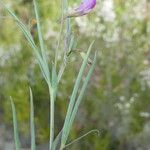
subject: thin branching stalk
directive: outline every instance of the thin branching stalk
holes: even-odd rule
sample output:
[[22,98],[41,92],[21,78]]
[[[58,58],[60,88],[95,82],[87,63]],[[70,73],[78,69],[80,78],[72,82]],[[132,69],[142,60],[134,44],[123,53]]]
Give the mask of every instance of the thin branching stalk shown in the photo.
[[35,131],[34,118],[34,107],[33,100],[33,96],[31,88],[29,88],[30,96],[30,126],[31,140],[31,150],[35,150],[36,149],[35,138]]
[[99,136],[100,132],[100,131],[96,129],[94,129],[86,133],[78,138],[67,144],[66,144],[64,148],[66,148],[79,141],[85,137],[92,133],[97,133]]
[[55,98],[54,94],[56,94],[54,92],[56,91],[52,90],[54,89],[49,86],[50,101],[50,135],[49,150],[53,149],[52,148],[52,146],[54,138],[54,106]]

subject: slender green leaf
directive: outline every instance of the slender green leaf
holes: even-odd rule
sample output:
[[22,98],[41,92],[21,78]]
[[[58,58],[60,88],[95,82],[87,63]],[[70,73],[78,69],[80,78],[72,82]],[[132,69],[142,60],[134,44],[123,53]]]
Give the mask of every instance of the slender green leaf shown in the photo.
[[84,59],[82,64],[78,75],[76,80],[72,94],[70,100],[66,116],[65,121],[63,128],[62,141],[61,140],[62,145],[64,145],[66,141],[66,139],[68,128],[69,123],[72,113],[75,102],[75,101],[77,94],[80,84],[83,74],[85,68],[88,61],[89,56],[92,48],[92,46],[94,42],[92,42],[87,52],[85,59]]
[[10,97],[11,104],[13,117],[13,121],[14,133],[14,137],[16,150],[20,150],[21,147],[19,137],[18,126],[17,122],[16,111],[14,103],[12,98]]
[[66,148],[79,141],[85,137],[92,133],[97,133],[99,136],[99,130],[95,129],[93,130],[92,130],[88,132],[80,137],[74,140],[68,144],[67,145],[66,144],[64,148]]
[[70,122],[68,124],[68,128],[66,136],[66,141],[67,139],[67,138],[71,129],[71,127],[72,125],[78,110],[80,104],[84,95],[86,88],[91,76],[94,69],[94,67],[96,63],[96,52],[95,55],[93,63],[91,66],[89,71],[85,79],[82,87],[80,91],[80,93],[78,97],[74,107],[73,110],[72,114],[71,115]]
[[[44,54],[44,51],[45,51],[44,41],[43,41],[42,32],[41,32],[40,18],[39,18],[38,6],[36,0],[33,0],[33,4],[34,4],[34,11],[35,11],[36,19],[37,20],[38,37],[39,37],[40,47],[41,48],[42,54],[44,56],[45,54]],[[44,58],[44,57],[43,58]]]
[[50,75],[48,65],[46,56],[45,51],[45,47],[42,34],[41,28],[39,15],[37,1],[35,0],[33,0],[35,15],[36,15],[37,25],[38,34],[40,46],[42,54],[42,58],[44,59],[42,59],[44,63],[44,67],[43,65],[44,69],[45,70],[46,70],[47,77],[50,78]]
[[53,150],[59,150],[61,142],[62,132],[62,130],[61,130],[53,142],[52,149]]

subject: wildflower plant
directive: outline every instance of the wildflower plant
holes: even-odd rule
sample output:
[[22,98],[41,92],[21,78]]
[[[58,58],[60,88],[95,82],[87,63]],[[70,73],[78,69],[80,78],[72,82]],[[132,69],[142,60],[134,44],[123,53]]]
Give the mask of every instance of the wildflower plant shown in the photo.
[[[49,92],[50,106],[49,111],[50,109],[50,129],[49,138],[50,136],[49,145],[49,150],[62,150],[77,141],[89,134],[93,132],[99,132],[96,130],[92,130],[87,133],[79,138],[67,144],[68,137],[78,109],[81,102],[87,86],[88,82],[89,81],[95,66],[96,62],[96,52],[94,58],[81,86],[81,82],[82,78],[83,78],[85,69],[88,63],[89,58],[92,48],[94,42],[91,43],[86,54],[82,52],[82,60],[83,58],[82,64],[75,82],[73,90],[70,98],[66,116],[63,127],[58,135],[55,137],[54,131],[55,127],[54,125],[55,113],[55,103],[58,90],[58,87],[65,69],[67,60],[74,44],[74,38],[75,37],[71,36],[70,17],[75,17],[84,15],[88,13],[93,9],[96,4],[96,0],[84,0],[79,7],[73,10],[72,13],[68,14],[66,18],[66,32],[63,55],[64,55],[60,67],[58,64],[58,57],[63,28],[64,22],[61,22],[60,27],[60,35],[59,35],[57,47],[55,51],[55,57],[50,66],[48,63],[46,53],[46,48],[41,30],[41,26],[37,3],[37,0],[33,0],[35,15],[37,24],[37,28],[39,43],[39,48],[36,44],[28,28],[15,14],[2,0],[0,2],[7,11],[11,17],[16,23],[21,30],[29,44],[32,50],[40,68],[42,74],[47,84]],[[30,98],[30,120],[31,146],[31,150],[35,150],[36,149],[34,121],[34,112],[33,97],[32,90],[33,89],[29,88]],[[15,106],[12,98],[10,98],[11,102],[13,118],[15,144],[16,150],[21,150],[21,144],[19,140],[17,121]],[[61,19],[63,19],[68,7],[67,0],[62,0],[62,10]]]

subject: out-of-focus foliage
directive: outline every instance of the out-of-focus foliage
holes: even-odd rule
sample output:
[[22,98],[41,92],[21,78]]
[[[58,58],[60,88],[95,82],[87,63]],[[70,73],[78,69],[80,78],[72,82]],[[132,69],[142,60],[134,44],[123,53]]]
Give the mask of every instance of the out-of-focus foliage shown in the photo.
[[[57,127],[56,134],[60,129],[65,118],[66,109],[74,80],[81,61],[78,50],[86,50],[89,45],[90,41],[95,40],[94,50],[98,50],[98,62],[87,92],[83,102],[78,113],[71,136],[71,140],[92,129],[99,129],[101,133],[99,137],[95,135],[91,135],[80,142],[73,145],[71,149],[116,150],[145,149],[149,149],[150,125],[150,39],[150,0],[98,0],[96,8],[92,13],[87,16],[71,19],[73,33],[77,42],[77,50],[71,55],[57,96],[56,107],[56,116],[55,123]],[[0,16],[6,16],[6,19],[0,19],[0,100],[0,109],[3,113],[3,122],[9,126],[11,117],[10,109],[9,96],[11,95],[15,101],[21,134],[28,137],[29,104],[28,103],[29,96],[28,85],[32,87],[34,95],[37,135],[37,143],[43,143],[48,141],[49,126],[48,122],[49,114],[49,108],[48,91],[40,72],[35,59],[27,43],[18,28],[0,5]],[[60,24],[58,22],[60,15],[60,0],[51,1],[38,0],[39,4],[41,17],[41,22],[45,41],[47,44],[47,51],[49,63],[52,63],[51,58],[56,48]],[[14,0],[16,1],[7,0],[6,2],[27,25],[29,28],[31,20],[34,18],[32,0]],[[72,7],[75,5],[73,0],[68,3]],[[35,38],[36,41],[36,33]]]

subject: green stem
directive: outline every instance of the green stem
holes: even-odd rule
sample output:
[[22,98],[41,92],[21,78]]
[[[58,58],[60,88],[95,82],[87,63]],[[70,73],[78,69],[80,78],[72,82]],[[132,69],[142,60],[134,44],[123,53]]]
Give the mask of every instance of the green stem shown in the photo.
[[65,145],[61,145],[60,150],[63,150],[65,147]]
[[52,146],[54,139],[54,107],[55,95],[55,91],[50,85],[49,87],[50,101],[50,137],[49,150],[52,150]]

